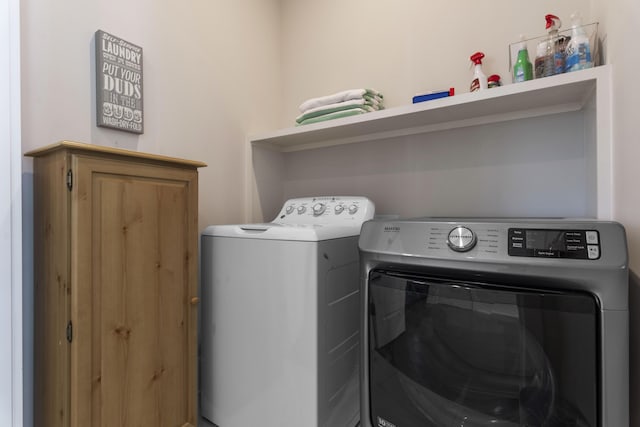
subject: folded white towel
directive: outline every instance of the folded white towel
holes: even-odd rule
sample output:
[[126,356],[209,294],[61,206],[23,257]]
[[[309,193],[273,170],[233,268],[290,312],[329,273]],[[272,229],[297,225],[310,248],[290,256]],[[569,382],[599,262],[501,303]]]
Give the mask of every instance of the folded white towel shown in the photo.
[[300,123],[310,118],[319,116],[324,114],[333,113],[337,111],[349,110],[354,108],[358,108],[365,111],[374,111],[382,109],[377,100],[375,104],[367,97],[364,98],[356,99],[351,99],[347,101],[337,102],[335,104],[323,105],[308,110],[296,117],[296,122]]
[[304,102],[299,106],[299,110],[304,113],[311,109],[318,107],[355,99],[363,98],[367,94],[373,97],[377,96],[382,99],[382,95],[378,92],[372,89],[352,89],[343,91],[330,95],[310,99]]
[[373,103],[368,102],[363,98],[358,99],[353,99],[346,101],[339,102],[325,105],[323,105],[305,110],[303,114],[301,114],[298,118],[303,115],[331,109],[345,107],[341,109],[345,109],[350,106],[363,105],[366,103],[373,105]]
[[296,126],[309,124],[321,122],[329,120],[347,117],[366,113],[366,111],[358,107],[353,107],[352,109],[344,110],[321,115],[316,117],[306,119],[296,124]]
[[383,102],[383,98],[379,96],[373,96],[365,95],[363,98],[364,100],[369,102],[373,105],[381,105]]

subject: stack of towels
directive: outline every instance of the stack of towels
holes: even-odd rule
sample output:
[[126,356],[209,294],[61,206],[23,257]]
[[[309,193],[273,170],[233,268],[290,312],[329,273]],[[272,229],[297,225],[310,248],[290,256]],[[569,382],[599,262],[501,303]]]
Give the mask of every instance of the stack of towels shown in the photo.
[[325,96],[310,99],[302,103],[299,107],[301,113],[296,119],[296,125],[301,125],[350,116],[383,109],[383,95],[372,89],[352,89]]

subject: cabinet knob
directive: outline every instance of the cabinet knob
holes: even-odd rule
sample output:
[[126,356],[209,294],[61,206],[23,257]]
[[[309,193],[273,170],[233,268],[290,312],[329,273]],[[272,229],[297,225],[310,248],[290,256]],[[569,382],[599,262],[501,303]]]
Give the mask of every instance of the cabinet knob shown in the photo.
[[192,297],[190,301],[191,306],[192,305],[196,305],[199,304],[200,299],[198,298],[200,297]]

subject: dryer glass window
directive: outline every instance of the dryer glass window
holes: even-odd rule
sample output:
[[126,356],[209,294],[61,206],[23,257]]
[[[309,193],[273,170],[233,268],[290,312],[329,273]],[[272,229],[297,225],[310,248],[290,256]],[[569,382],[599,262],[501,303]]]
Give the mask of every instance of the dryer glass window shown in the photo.
[[580,293],[559,293],[493,285],[409,276],[382,271],[372,271],[369,283],[369,373],[371,424],[375,426],[495,426],[596,427],[598,418],[598,306],[594,297]]

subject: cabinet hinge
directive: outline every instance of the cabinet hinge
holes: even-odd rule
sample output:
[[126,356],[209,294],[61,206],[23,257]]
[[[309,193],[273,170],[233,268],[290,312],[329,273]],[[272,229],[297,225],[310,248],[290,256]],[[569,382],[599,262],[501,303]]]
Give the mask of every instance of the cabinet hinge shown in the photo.
[[66,180],[66,184],[69,191],[73,190],[72,189],[73,183],[73,176],[72,171],[70,168],[67,173]]
[[73,330],[72,323],[73,322],[69,321],[66,328],[66,338],[69,343],[71,343],[73,338]]

